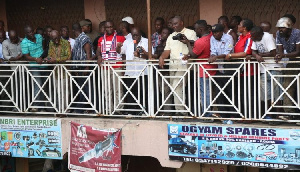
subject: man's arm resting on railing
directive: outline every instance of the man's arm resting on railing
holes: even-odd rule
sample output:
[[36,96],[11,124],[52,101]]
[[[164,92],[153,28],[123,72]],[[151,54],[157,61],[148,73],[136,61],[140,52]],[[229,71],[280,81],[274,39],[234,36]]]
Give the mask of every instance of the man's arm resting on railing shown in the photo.
[[159,58],[159,64],[160,68],[164,68],[163,67],[165,63],[164,60],[168,58],[170,54],[171,51],[169,50],[164,50],[160,57]]
[[208,60],[209,63],[213,63],[214,62],[218,59],[223,59],[227,56],[225,54],[219,55],[214,55],[214,54],[210,56]]
[[43,60],[41,57],[37,58],[32,57],[28,54],[24,54],[24,58],[25,57],[27,61],[34,61],[38,63],[39,64],[40,64],[44,61]]
[[247,56],[248,55],[244,52],[240,52],[236,53],[231,53],[226,55],[225,60],[229,60],[233,58],[242,58]]
[[283,45],[277,45],[278,51],[278,52],[275,57],[276,62],[280,61],[283,58],[294,58],[300,55],[300,44],[296,44],[296,51],[295,51],[291,53],[284,54],[284,52]]
[[102,55],[101,52],[101,47],[98,46],[96,51],[97,61],[98,65],[100,66],[103,61]]

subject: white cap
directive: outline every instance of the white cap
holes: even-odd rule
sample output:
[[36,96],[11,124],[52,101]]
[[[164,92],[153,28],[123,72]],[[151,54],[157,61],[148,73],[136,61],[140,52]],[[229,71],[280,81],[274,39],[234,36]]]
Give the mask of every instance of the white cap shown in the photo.
[[131,18],[133,17],[128,16],[126,17],[125,17],[121,20],[124,21],[128,22],[128,23],[133,25],[134,23],[133,19]]
[[287,17],[283,17],[279,19],[276,25],[276,27],[291,28],[292,28],[292,21]]

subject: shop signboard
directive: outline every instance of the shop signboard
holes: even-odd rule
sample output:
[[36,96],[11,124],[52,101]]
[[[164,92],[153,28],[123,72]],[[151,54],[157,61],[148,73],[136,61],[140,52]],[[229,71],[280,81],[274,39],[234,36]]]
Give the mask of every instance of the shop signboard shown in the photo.
[[294,129],[285,129],[263,128],[249,127],[217,126],[195,125],[190,125],[168,124],[168,140],[169,156],[170,160],[176,160],[188,162],[193,162],[215,164],[246,166],[265,168],[286,169],[300,169],[300,130]]
[[71,171],[84,172],[121,172],[121,129],[99,129],[89,126],[78,124],[71,121],[71,136],[69,150],[69,168]]
[[62,150],[61,133],[61,119],[35,118],[8,118],[2,117],[0,120],[0,133],[1,137],[0,150],[0,156],[7,156],[27,158],[36,158],[59,159],[63,159],[61,154]]

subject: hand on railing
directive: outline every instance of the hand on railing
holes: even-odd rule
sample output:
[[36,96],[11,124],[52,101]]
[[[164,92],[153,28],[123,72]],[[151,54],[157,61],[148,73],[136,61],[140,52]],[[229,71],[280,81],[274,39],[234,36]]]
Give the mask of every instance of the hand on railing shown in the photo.
[[101,56],[98,56],[97,63],[100,67],[102,65],[103,59]]
[[212,63],[216,61],[217,60],[217,56],[213,55],[209,57],[208,62],[208,63]]
[[36,58],[35,60],[38,64],[42,64],[43,63],[43,59],[40,57],[41,58]]
[[283,54],[276,54],[275,58],[274,58],[277,64],[279,61],[281,61],[282,57],[283,59]]
[[263,57],[259,55],[256,55],[254,56],[258,62],[264,62],[264,58]]

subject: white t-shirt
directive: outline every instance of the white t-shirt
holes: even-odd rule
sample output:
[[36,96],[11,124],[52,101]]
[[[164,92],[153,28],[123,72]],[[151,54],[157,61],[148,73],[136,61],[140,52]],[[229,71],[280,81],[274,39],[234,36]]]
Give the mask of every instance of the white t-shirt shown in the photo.
[[[141,75],[148,75],[147,67],[147,63],[146,59],[144,59],[137,57],[134,56],[134,44],[132,39],[126,39],[123,44],[122,48],[121,49],[121,53],[119,54],[125,54],[126,56],[126,60],[135,60],[135,62],[131,62],[127,61],[126,64],[126,68],[125,75],[130,76],[138,77],[142,70],[144,70]],[[137,45],[138,46],[140,46],[144,48],[147,53],[148,51],[148,39],[142,37],[140,41]],[[152,52],[154,52],[153,47],[152,48]]]
[[[253,43],[251,49],[253,50],[257,50],[259,54],[260,53],[266,53],[271,51],[275,49],[276,49],[275,40],[273,37],[273,35],[265,31],[261,41],[253,41]],[[277,67],[282,68],[283,66],[283,64],[279,64],[275,62],[274,58],[270,59],[271,58],[263,60],[268,63],[264,63],[263,65],[268,69],[279,68]],[[265,71],[264,67],[262,65],[261,67],[261,73],[264,73]]]

